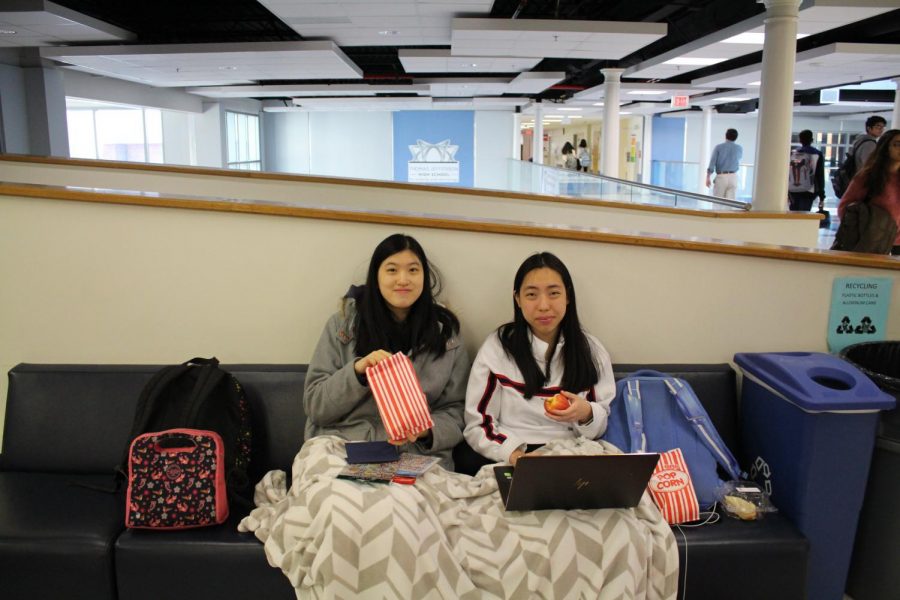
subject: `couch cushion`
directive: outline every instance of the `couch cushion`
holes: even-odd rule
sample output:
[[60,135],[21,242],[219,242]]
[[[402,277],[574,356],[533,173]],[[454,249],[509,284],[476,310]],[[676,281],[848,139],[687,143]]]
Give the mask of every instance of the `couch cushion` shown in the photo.
[[131,600],[159,600],[165,598],[189,598],[193,600],[220,600],[224,598],[256,598],[293,600],[296,596],[288,579],[280,570],[272,567],[267,562],[262,544],[252,534],[236,532],[238,517],[233,517],[220,526],[180,531],[158,531],[126,530],[116,542],[116,568],[119,598]]
[[144,385],[159,367],[123,365],[40,365],[20,364],[10,371],[3,443],[3,470],[85,473],[111,473],[123,459],[138,397]]
[[688,600],[710,598],[736,600],[798,600],[806,597],[806,573],[809,547],[808,540],[781,514],[770,514],[760,521],[744,522],[722,515],[719,522],[698,527],[672,527],[678,545],[680,562],[679,597]]
[[114,541],[123,528],[124,515],[121,495],[107,494],[73,484],[110,485],[111,477],[11,472],[0,472],[0,592],[3,599],[76,598],[98,600],[115,598],[112,550]]
[[[3,441],[2,470],[71,473],[111,473],[124,458],[136,406],[143,387],[163,365],[52,365],[20,364],[11,370]],[[302,444],[305,419],[302,402],[306,365],[248,365],[221,365],[234,375],[243,386],[251,407],[255,435],[251,477],[257,481],[266,471],[276,468],[289,471],[293,459]]]

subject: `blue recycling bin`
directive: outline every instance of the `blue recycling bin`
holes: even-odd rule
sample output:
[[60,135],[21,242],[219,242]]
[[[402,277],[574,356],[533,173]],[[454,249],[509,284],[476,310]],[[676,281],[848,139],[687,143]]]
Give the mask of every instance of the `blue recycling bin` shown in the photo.
[[746,464],[751,467],[751,474],[770,490],[772,503],[794,523],[810,542],[810,557],[807,588],[809,600],[841,600],[845,587],[859,514],[862,506],[879,419],[879,411],[894,408],[895,399],[881,390],[860,370],[840,358],[824,353],[789,352],[785,353],[737,353],[733,359],[744,373],[741,398],[741,425]]

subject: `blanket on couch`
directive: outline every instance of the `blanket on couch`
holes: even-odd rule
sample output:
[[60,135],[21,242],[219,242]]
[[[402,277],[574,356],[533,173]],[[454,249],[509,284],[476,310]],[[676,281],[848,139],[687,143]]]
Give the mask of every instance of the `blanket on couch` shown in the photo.
[[[335,478],[347,463],[343,440],[324,435],[306,442],[296,457],[289,491],[284,471],[271,471],[256,485],[255,508],[239,525],[240,531],[252,531],[263,543],[269,563],[285,573],[299,598],[541,598],[660,599],[677,597],[678,555],[673,534],[647,493],[634,509],[506,512],[501,501],[491,466],[483,467],[475,477],[449,472],[435,465],[412,485],[364,483]],[[603,441],[569,440],[551,443],[542,450],[554,454],[599,454],[618,451]]]

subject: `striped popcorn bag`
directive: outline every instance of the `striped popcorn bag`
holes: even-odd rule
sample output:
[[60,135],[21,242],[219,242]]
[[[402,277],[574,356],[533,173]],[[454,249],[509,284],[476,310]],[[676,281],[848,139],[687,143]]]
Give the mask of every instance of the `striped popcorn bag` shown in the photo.
[[433,427],[428,404],[410,359],[404,353],[397,353],[387,359],[383,360],[373,367],[366,368],[366,375],[389,439],[393,441],[405,440],[409,434],[417,434]]
[[676,448],[660,454],[660,458],[648,485],[649,491],[664,517],[669,524],[677,524],[699,520],[699,505],[687,465],[680,448]]

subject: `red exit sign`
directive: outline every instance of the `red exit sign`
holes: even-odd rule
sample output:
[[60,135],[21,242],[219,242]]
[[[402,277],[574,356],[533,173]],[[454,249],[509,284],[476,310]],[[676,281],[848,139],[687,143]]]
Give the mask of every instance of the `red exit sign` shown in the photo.
[[671,106],[677,108],[687,108],[690,107],[689,96],[685,95],[677,95],[672,97],[671,102]]

